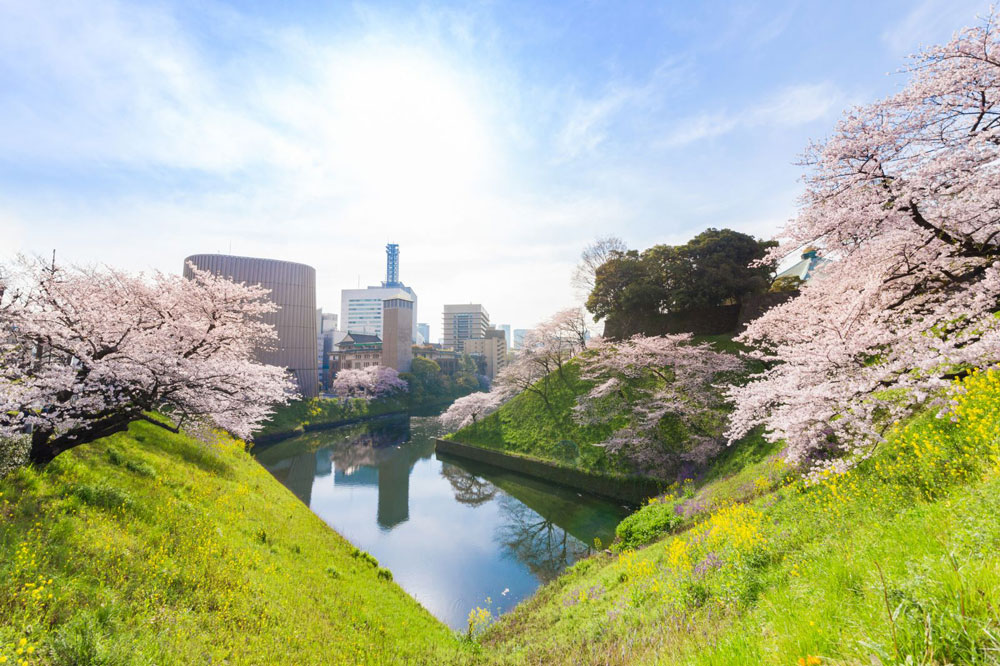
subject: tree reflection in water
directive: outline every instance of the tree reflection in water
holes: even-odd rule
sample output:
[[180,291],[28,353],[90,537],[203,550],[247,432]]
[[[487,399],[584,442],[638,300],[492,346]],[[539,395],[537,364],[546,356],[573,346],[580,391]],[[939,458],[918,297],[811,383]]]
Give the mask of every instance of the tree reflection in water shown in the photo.
[[589,547],[552,522],[513,497],[503,494],[499,499],[499,504],[504,520],[497,537],[507,551],[526,565],[537,578],[544,582],[548,582],[556,577],[568,566],[577,560],[588,555],[590,551]]
[[475,507],[490,501],[496,496],[498,489],[493,484],[470,473],[454,465],[442,463],[441,475],[448,480],[454,491],[455,500],[463,504]]

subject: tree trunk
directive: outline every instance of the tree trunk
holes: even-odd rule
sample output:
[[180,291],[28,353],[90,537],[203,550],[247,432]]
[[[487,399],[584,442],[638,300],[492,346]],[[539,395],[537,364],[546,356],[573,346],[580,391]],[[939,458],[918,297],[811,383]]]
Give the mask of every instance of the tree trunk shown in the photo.
[[51,444],[52,431],[36,428],[32,430],[31,439],[31,445],[29,453],[29,461],[38,466],[42,466],[50,462],[60,451],[56,450]]
[[63,452],[94,440],[127,430],[129,424],[141,417],[125,414],[118,414],[113,417],[93,423],[87,426],[62,433],[57,437],[53,437],[54,433],[51,429],[34,428],[31,437],[31,448],[29,452],[29,461],[36,466],[43,466],[50,462],[57,456]]

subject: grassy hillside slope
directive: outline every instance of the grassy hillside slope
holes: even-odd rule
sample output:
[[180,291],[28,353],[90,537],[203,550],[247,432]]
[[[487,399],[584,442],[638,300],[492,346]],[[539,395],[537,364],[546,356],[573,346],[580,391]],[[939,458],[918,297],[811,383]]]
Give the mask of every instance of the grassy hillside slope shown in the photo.
[[257,435],[257,440],[265,440],[279,437],[300,435],[310,426],[326,426],[400,412],[406,411],[410,406],[404,397],[390,397],[376,400],[315,398],[295,401],[285,406],[279,407]]
[[1000,439],[1000,371],[967,378],[954,422],[928,414],[896,428],[874,457],[847,473],[809,483],[785,469],[763,446],[750,458],[743,451],[721,465],[729,467],[700,489],[651,504],[640,512],[653,518],[665,501],[682,521],[676,532],[644,548],[584,560],[490,628],[483,640],[504,663],[697,664],[1000,664]]
[[613,431],[616,422],[591,426],[582,426],[573,421],[572,409],[578,397],[590,389],[591,385],[579,379],[579,366],[571,361],[565,365],[561,379],[554,374],[550,383],[549,406],[535,393],[523,392],[502,406],[500,410],[456,432],[452,436],[456,441],[495,450],[518,454],[571,466],[590,472],[611,475],[623,475],[628,473],[627,468],[606,454],[605,450],[595,445],[605,440]]
[[[448,436],[459,442],[562,464],[589,472],[613,476],[624,476],[634,473],[622,456],[609,456],[603,447],[596,446],[624,424],[624,418],[614,419],[602,424],[582,426],[574,421],[573,410],[578,398],[592,388],[592,383],[579,379],[580,367],[574,360],[565,364],[562,374],[554,373],[550,376],[549,406],[535,393],[523,392],[505,404],[496,412]],[[744,348],[727,335],[713,336],[695,336],[694,343],[708,342],[719,352],[737,353]],[[679,429],[674,431],[678,438],[683,438],[683,432]],[[670,424],[665,424],[664,434],[670,430]]]
[[43,471],[22,469],[0,482],[0,664],[59,664],[334,664],[461,663],[465,649],[448,630],[402,591],[374,561],[333,532],[231,440],[211,449],[187,437],[172,435],[147,424],[135,424],[129,432],[86,445],[61,456]]

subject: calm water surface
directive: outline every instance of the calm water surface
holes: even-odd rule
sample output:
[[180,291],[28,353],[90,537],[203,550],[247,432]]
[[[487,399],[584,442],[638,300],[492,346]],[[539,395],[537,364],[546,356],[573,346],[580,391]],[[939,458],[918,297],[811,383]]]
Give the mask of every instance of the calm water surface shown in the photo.
[[485,465],[435,453],[433,438],[443,433],[435,417],[402,417],[307,434],[258,451],[257,458],[272,474],[337,531],[392,571],[395,580],[439,619],[457,629],[464,629],[469,611],[491,599],[494,613],[508,610],[575,561],[589,553],[595,537],[610,544],[616,525],[629,511],[616,503]]

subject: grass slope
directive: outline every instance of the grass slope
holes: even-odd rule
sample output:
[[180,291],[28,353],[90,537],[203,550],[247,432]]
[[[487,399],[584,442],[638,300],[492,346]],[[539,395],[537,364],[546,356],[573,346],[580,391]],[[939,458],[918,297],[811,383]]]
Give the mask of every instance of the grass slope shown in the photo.
[[607,455],[604,449],[595,445],[608,438],[617,424],[613,422],[594,426],[581,426],[573,420],[572,409],[578,397],[590,389],[591,384],[580,379],[578,365],[572,361],[565,365],[561,377],[554,373],[550,378],[549,406],[535,393],[523,392],[505,404],[496,412],[458,431],[451,436],[459,442],[571,466],[589,472],[614,476],[627,474],[628,470],[618,461]]
[[[782,466],[763,444],[734,454],[703,487],[665,501],[676,504],[683,521],[675,532],[644,548],[586,559],[488,629],[483,638],[498,662],[534,664],[895,664],[1000,664],[1000,437],[1000,371],[967,378],[954,423],[928,414],[895,428],[875,456],[848,473],[808,483]],[[660,501],[640,511],[655,520]]]
[[0,664],[335,664],[460,663],[466,660],[466,646],[392,582],[388,573],[330,529],[243,451],[240,443],[228,441],[212,448],[146,424],[134,424],[129,431],[62,454],[44,470],[22,469],[0,482]]
[[[577,399],[592,388],[592,383],[579,379],[580,370],[577,362],[571,361],[565,365],[561,374],[554,372],[549,378],[550,393],[548,406],[536,393],[523,392],[504,405],[497,412],[448,436],[459,442],[561,464],[589,472],[611,476],[628,476],[634,472],[620,456],[609,456],[604,448],[597,446],[625,423],[620,419],[613,419],[604,424],[583,426],[575,422],[572,411]],[[718,352],[736,353],[746,349],[727,335],[694,336],[693,343],[710,343]],[[677,431],[677,437],[683,437],[683,432]]]
[[335,424],[406,411],[410,407],[404,397],[391,397],[376,400],[315,398],[295,401],[285,406],[278,407],[273,415],[265,424],[258,434],[256,439],[265,439],[302,434],[308,426],[331,426]]
[[407,394],[392,396],[369,401],[361,399],[315,398],[294,401],[287,405],[278,407],[273,415],[264,425],[255,439],[267,441],[301,434],[311,428],[324,428],[394,413],[414,412],[446,404],[469,393],[468,389],[460,388],[450,394],[425,396],[422,401],[415,401]]

